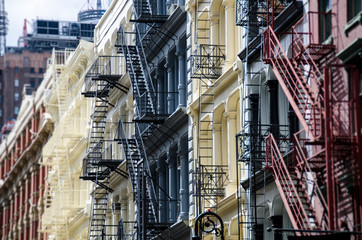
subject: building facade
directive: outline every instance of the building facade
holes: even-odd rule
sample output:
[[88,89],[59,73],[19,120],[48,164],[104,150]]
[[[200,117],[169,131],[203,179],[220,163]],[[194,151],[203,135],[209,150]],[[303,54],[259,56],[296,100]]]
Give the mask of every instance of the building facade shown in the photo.
[[81,41],[78,47],[74,50],[61,50],[53,51],[52,58],[53,68],[45,75],[53,75],[52,87],[47,94],[44,104],[54,126],[54,129],[51,136],[42,149],[43,159],[43,165],[47,167],[48,171],[47,177],[45,181],[47,187],[44,194],[44,211],[42,217],[42,223],[39,227],[40,231],[45,233],[48,239],[86,239],[87,235],[89,208],[90,203],[87,203],[91,189],[90,185],[84,182],[79,179],[82,167],[82,161],[85,154],[87,143],[87,129],[91,106],[81,94],[86,71],[90,66],[93,61],[93,43]]
[[44,210],[43,200],[44,194],[46,188],[45,179],[47,175],[47,167],[42,164],[42,149],[52,131],[52,123],[49,116],[45,111],[44,100],[45,94],[50,87],[50,79],[45,79],[40,85],[37,92],[33,94],[31,86],[26,85],[23,92],[23,100],[19,111],[18,120],[13,128],[7,136],[3,139],[0,149],[1,154],[0,167],[0,197],[1,207],[0,216],[1,226],[0,233],[1,239],[45,239],[44,235],[38,231],[39,226],[42,220],[42,214]]
[[[241,178],[239,197],[239,234],[242,239],[287,239],[317,238],[322,239],[358,239],[354,232],[360,228],[360,197],[355,189],[359,188],[361,175],[360,167],[360,99],[359,95],[360,63],[356,64],[356,55],[345,54],[351,50],[357,54],[361,51],[359,43],[361,26],[354,22],[360,17],[360,1],[339,2],[335,1],[237,1],[237,24],[243,28],[245,46],[238,55],[244,64],[243,129],[237,136],[239,169],[247,173],[247,178]],[[246,201],[242,199],[245,189]]]
[[95,29],[95,52],[98,57],[88,73],[90,79],[85,84],[84,96],[93,99],[94,105],[87,155],[84,160],[82,179],[96,182],[92,202],[89,238],[95,238],[99,236],[113,236],[132,237],[136,239],[167,238],[184,239],[190,238],[190,229],[187,223],[189,194],[187,147],[188,135],[186,105],[186,16],[184,9],[184,3],[168,4],[162,1],[151,4],[139,1],[114,2]]
[[[210,211],[220,216],[223,221],[225,239],[238,239],[238,217],[236,192],[238,185],[237,181],[235,135],[241,129],[242,109],[242,65],[236,54],[241,48],[241,30],[235,26],[235,9],[236,5],[234,1],[187,1],[188,23],[188,39],[187,43],[188,55],[188,111],[190,120],[189,127],[189,149],[190,187],[190,226],[195,230],[197,226],[196,220],[202,213]],[[213,239],[216,234],[220,236],[220,232],[208,231],[192,233],[202,239]],[[220,222],[216,217],[208,217],[220,227]],[[202,220],[200,228],[205,226]]]
[[22,92],[24,84],[30,85],[34,90],[39,87],[43,79],[43,76],[47,66],[47,61],[51,54],[50,52],[36,51],[32,51],[25,49],[13,49],[13,52],[8,52],[3,56],[1,56],[0,95],[0,123],[2,128],[9,120],[16,119],[19,113],[22,100]]
[[[33,110],[48,119],[47,123],[33,124],[20,136],[12,132],[0,148],[4,153],[1,162],[2,187],[6,193],[2,199],[2,239],[28,239],[36,236],[40,239],[261,239],[359,239],[361,211],[361,116],[360,82],[361,10],[360,1],[348,1],[347,7],[338,1],[227,1],[113,1],[95,28],[93,43],[82,41],[75,51],[55,51],[40,89],[47,94]],[[30,150],[32,138],[40,146],[35,148],[36,154],[19,154]],[[20,164],[25,156],[33,160]],[[28,181],[28,171],[36,171]],[[31,114],[23,114],[22,118],[31,119]],[[39,194],[29,194],[38,187]],[[19,130],[24,122],[14,127]],[[26,185],[16,183],[18,178]],[[37,92],[34,96],[44,96]],[[40,177],[36,177],[37,167]]]

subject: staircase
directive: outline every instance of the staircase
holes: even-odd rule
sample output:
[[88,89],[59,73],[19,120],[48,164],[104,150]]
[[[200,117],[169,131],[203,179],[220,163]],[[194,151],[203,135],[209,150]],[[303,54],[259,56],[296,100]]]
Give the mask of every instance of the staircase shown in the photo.
[[94,99],[94,109],[93,111],[86,156],[83,160],[83,171],[81,179],[85,180],[89,180],[95,183],[95,189],[93,193],[91,214],[92,213],[89,229],[89,239],[112,238],[117,236],[113,228],[118,226],[113,226],[106,223],[106,214],[109,209],[108,205],[108,194],[113,191],[109,186],[110,174],[115,172],[128,179],[127,173],[117,168],[124,160],[109,158],[106,153],[105,144],[105,131],[107,122],[106,119],[109,108],[115,106],[110,102],[109,97],[111,90],[115,88],[127,94],[128,88],[119,83],[119,80],[122,76],[118,73],[119,57],[113,56],[99,56],[86,75],[85,86],[85,91],[81,94],[86,97]]
[[[130,78],[133,91],[133,96],[136,102],[133,123],[125,123],[121,118],[119,122],[119,132],[116,140],[122,145],[123,150],[127,163],[127,168],[131,181],[134,194],[134,200],[137,205],[137,221],[136,225],[138,238],[142,240],[151,239],[169,226],[169,223],[163,223],[159,222],[157,213],[159,203],[147,156],[145,142],[150,136],[168,116],[167,114],[159,114],[156,109],[156,94],[148,68],[148,64],[145,56],[143,42],[140,36],[138,28],[136,26],[136,33],[132,33],[135,39],[134,44],[128,44],[126,40],[126,34],[121,25],[119,32],[117,44],[118,50],[125,57],[126,65],[126,69]],[[134,134],[126,134],[129,129],[134,129]],[[131,126],[126,125],[131,124]]]
[[[269,135],[266,139],[266,168],[272,172],[292,224],[295,229],[308,230],[334,230],[340,228],[337,219],[348,218],[346,212],[353,213],[356,207],[351,199],[351,186],[358,187],[357,154],[355,149],[354,136],[349,132],[354,121],[346,120],[342,115],[347,116],[351,112],[359,110],[347,105],[347,101],[339,97],[335,94],[339,89],[337,76],[339,71],[334,54],[335,45],[314,43],[311,32],[302,34],[295,29],[305,16],[310,18],[310,14],[327,14],[311,12],[306,14],[292,29],[291,36],[292,41],[291,50],[291,56],[287,55],[272,27],[268,26],[264,32],[263,61],[270,64],[277,79],[301,123],[304,129],[293,136],[293,149],[290,153],[281,149],[273,135]],[[299,232],[300,236],[312,234],[307,232]],[[329,73],[332,65],[334,73]],[[319,70],[325,68],[324,73]],[[334,197],[338,193],[338,200]]]
[[[323,101],[323,95],[318,92],[313,92],[313,88],[321,89],[321,81],[317,78],[321,77],[320,71],[316,71],[311,67],[308,73],[303,72],[299,66],[301,66],[300,62],[297,62],[297,59],[289,58],[282,47],[276,35],[270,26],[268,26],[264,33],[264,47],[263,51],[264,55],[263,57],[265,62],[271,65],[280,85],[292,106],[303,127],[311,138],[312,141],[322,137],[322,123],[323,119],[321,105],[321,101]],[[311,57],[308,61],[312,61]]]
[[95,100],[95,104],[93,113],[92,118],[87,155],[84,160],[83,167],[83,177],[91,178],[87,180],[91,180],[95,178],[97,174],[99,179],[106,177],[106,175],[100,174],[96,171],[99,170],[103,171],[106,169],[96,167],[102,158],[104,140],[104,134],[106,125],[106,121],[105,117],[108,110],[108,97],[110,89],[110,85],[106,81],[102,81],[95,84],[95,89],[82,93],[86,97],[93,97]]
[[97,178],[96,180],[97,182],[101,181],[103,186],[95,184],[95,188],[93,194],[93,203],[91,211],[91,216],[89,234],[89,239],[104,239],[104,237],[110,237],[113,235],[107,234],[106,223],[106,217],[108,206],[107,208],[108,200],[108,194],[110,190],[105,188],[104,185],[108,188],[109,184],[109,179],[106,179],[102,181],[101,180]]

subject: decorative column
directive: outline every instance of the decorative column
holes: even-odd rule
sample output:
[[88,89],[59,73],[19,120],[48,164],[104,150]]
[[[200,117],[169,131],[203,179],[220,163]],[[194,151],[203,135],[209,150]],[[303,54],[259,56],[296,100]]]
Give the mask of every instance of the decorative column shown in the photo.
[[173,58],[171,55],[171,53],[170,52],[167,58],[167,63],[165,64],[165,68],[167,68],[167,76],[168,94],[167,98],[168,114],[170,114],[174,111],[175,99],[174,100],[175,90],[174,71]]
[[123,220],[123,221],[127,221],[128,220],[127,213],[127,200],[125,199],[126,200],[121,200],[120,205],[121,203],[121,213],[120,218],[124,219]]
[[168,176],[169,182],[168,191],[170,198],[171,196],[171,200],[169,203],[169,215],[168,217],[170,222],[176,222],[177,212],[177,161],[176,148],[171,148],[169,149],[168,162],[168,170],[169,178]]
[[189,217],[189,184],[188,178],[189,179],[188,173],[189,175],[188,166],[188,158],[187,147],[188,141],[187,143],[187,138],[183,138],[180,142],[178,148],[178,154],[180,158],[180,194],[181,202],[180,209],[179,220],[188,219]]
[[30,195],[30,191],[31,193],[30,186],[31,182],[30,179],[30,175],[29,173],[24,176],[25,186],[24,203],[24,207],[23,226],[24,232],[23,236],[23,240],[28,240],[29,238],[29,230],[30,232],[29,223],[29,209],[30,203],[29,205]]
[[13,226],[13,239],[17,239],[18,233],[18,222],[20,210],[19,203],[19,198],[20,192],[18,187],[14,187],[13,192],[14,190],[14,209]]
[[235,57],[235,46],[234,42],[235,36],[234,37],[235,27],[234,6],[235,1],[229,0],[224,0],[222,4],[224,5],[225,9],[225,35],[226,55],[226,64],[228,68],[233,62]]
[[221,123],[214,123],[213,126],[213,155],[214,157],[213,162],[214,160],[213,165],[222,165],[222,152],[221,147],[222,149],[221,128]]
[[18,229],[18,235],[17,239],[23,239],[23,230],[24,232],[23,224],[24,206],[24,198],[25,194],[24,189],[24,181],[22,181],[18,183],[19,189],[19,212]]
[[8,237],[9,229],[9,214],[10,208],[9,210],[9,205],[8,201],[4,201],[2,204],[3,215],[2,213],[3,218],[2,235],[5,237],[2,239],[6,239],[7,235]]
[[[127,193],[128,201],[127,199],[128,207],[128,218],[126,218],[130,221],[134,221],[135,219],[135,214],[134,212],[135,208],[134,204],[133,195],[132,187],[129,187],[129,189]],[[132,232],[134,231],[133,226],[133,224],[129,224],[128,227],[128,232]]]
[[37,204],[39,187],[39,178],[38,180],[39,174],[39,167],[37,166],[32,166],[30,170],[31,172],[31,193],[30,200],[31,204],[30,209],[30,238],[32,239],[36,239],[37,237],[38,217],[38,213],[36,205]]
[[157,162],[157,167],[156,171],[158,172],[159,184],[161,190],[159,192],[159,197],[160,201],[159,206],[159,216],[160,222],[166,222],[167,218],[167,212],[166,210],[167,208],[165,200],[166,200],[166,195],[164,191],[166,191],[166,184],[165,165],[165,161],[164,157],[161,157]]
[[227,195],[233,193],[236,189],[237,184],[236,179],[236,171],[235,167],[236,161],[236,141],[235,137],[236,131],[236,111],[230,111],[226,113],[225,114],[225,115],[227,119],[227,135],[228,165],[228,169],[229,183],[227,187]]
[[177,48],[178,48],[176,53],[178,62],[178,73],[179,83],[178,87],[179,97],[179,103],[178,107],[186,107],[186,81],[185,62],[185,50],[183,46],[180,45],[182,45],[181,40],[179,43],[178,41]]
[[165,111],[165,106],[164,97],[163,97],[165,93],[164,88],[164,78],[162,66],[158,66],[156,71],[157,87],[157,96],[158,112],[159,114],[163,114],[167,111]]
[[278,138],[279,132],[279,117],[278,98],[278,81],[276,80],[269,80],[265,83],[268,87],[269,99],[269,122],[271,126],[271,132],[274,136],[274,137]]
[[211,35],[211,39],[210,40],[212,45],[217,45],[221,44],[219,42],[219,16],[213,15],[210,18]]
[[12,193],[9,198],[10,203],[9,220],[9,238],[12,233],[14,222],[14,194]]

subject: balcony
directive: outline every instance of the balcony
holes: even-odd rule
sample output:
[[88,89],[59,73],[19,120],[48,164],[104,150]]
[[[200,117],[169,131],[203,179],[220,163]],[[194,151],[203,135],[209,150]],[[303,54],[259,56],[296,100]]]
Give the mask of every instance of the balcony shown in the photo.
[[214,45],[202,44],[198,46],[190,57],[191,67],[191,77],[196,78],[216,79],[220,77],[222,73],[222,68],[225,62],[224,46]]

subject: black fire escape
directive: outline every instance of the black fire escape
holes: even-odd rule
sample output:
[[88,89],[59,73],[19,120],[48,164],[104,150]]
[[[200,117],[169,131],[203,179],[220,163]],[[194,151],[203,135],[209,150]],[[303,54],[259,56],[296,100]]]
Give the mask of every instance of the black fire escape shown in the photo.
[[89,228],[89,239],[104,239],[108,237],[117,237],[117,226],[106,225],[106,219],[108,200],[108,193],[113,191],[109,186],[110,176],[113,171],[128,179],[128,174],[117,167],[124,161],[120,159],[112,159],[110,152],[112,152],[112,139],[106,139],[105,131],[108,124],[106,118],[109,107],[114,107],[109,98],[110,94],[113,89],[117,89],[125,93],[128,93],[128,88],[119,83],[121,76],[119,73],[119,65],[120,57],[112,56],[99,56],[93,64],[85,77],[85,91],[82,93],[85,97],[94,99],[94,106],[93,110],[89,137],[87,149],[87,154],[83,161],[83,170],[81,179],[85,180],[89,180],[95,183],[95,188],[93,192],[90,227]]
[[[161,131],[160,127],[169,115],[161,113],[157,105],[157,95],[150,72],[149,62],[144,51],[149,51],[149,47],[155,38],[168,38],[166,31],[162,28],[162,24],[166,21],[168,16],[154,13],[156,7],[147,0],[133,0],[134,8],[134,27],[132,31],[127,31],[121,26],[118,34],[117,43],[118,52],[124,56],[126,64],[126,69],[130,79],[133,91],[134,105],[134,116],[132,122],[127,122],[122,119],[119,120],[119,124],[118,143],[122,145],[127,164],[127,168],[131,181],[134,195],[134,199],[137,208],[136,215],[136,238],[140,240],[150,239],[154,238],[170,226],[170,223],[161,221],[158,213],[160,205],[165,204],[163,200],[159,199],[158,191],[166,192],[157,183],[156,179],[152,172],[151,167],[148,150],[149,148],[162,145],[153,134],[157,131]],[[172,201],[169,197],[165,201]]]
[[[280,125],[278,114],[278,96],[277,81],[271,79],[267,79],[263,74],[264,65],[262,56],[263,40],[263,31],[267,25],[267,0],[236,0],[236,6],[237,10],[236,25],[241,26],[245,32],[244,39],[245,48],[238,55],[244,64],[243,107],[243,125],[242,130],[236,135],[237,149],[237,163],[238,165],[237,176],[240,186],[237,191],[238,207],[238,223],[239,239],[247,240],[252,239],[264,239],[264,224],[269,222],[275,227],[281,227],[280,216],[273,216],[268,220],[265,215],[265,201],[266,185],[272,181],[272,175],[264,171],[265,165],[265,139],[271,132],[277,139],[277,143],[285,155],[286,159],[290,158],[290,144],[291,140],[290,136],[298,130],[294,128],[296,120],[295,114],[290,108],[288,113],[289,125]],[[275,1],[274,9],[275,17],[275,27],[281,31],[286,29],[302,15],[302,5],[300,1],[286,0]],[[269,106],[262,106],[262,98],[268,99]],[[262,119],[262,114],[268,113],[270,119]],[[263,87],[268,88],[268,93],[262,91]],[[242,194],[241,188],[245,190],[245,194]]]

